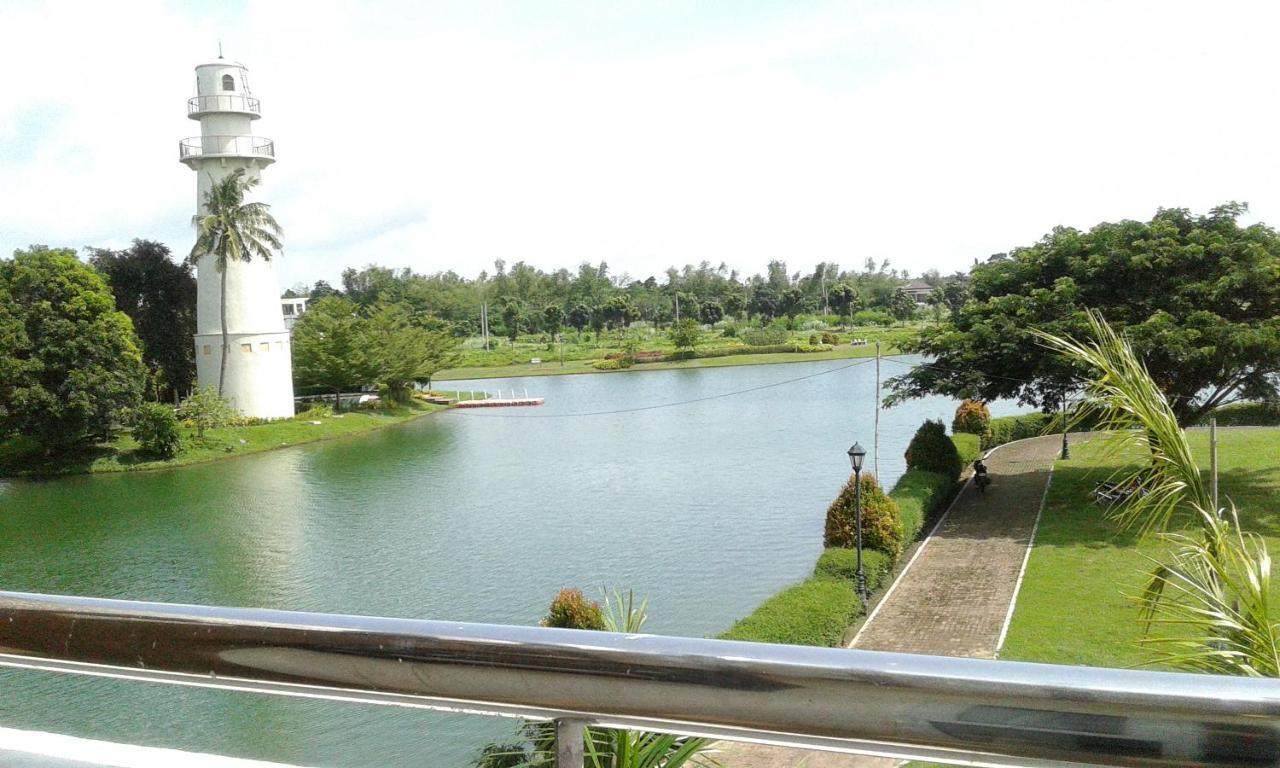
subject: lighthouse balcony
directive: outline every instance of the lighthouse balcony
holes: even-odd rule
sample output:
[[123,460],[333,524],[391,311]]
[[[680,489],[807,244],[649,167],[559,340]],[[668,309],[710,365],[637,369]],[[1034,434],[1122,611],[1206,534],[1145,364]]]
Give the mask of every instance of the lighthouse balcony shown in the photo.
[[256,136],[242,135],[207,135],[180,140],[180,161],[190,165],[197,160],[211,158],[254,158],[266,163],[274,162],[274,144],[272,140]]
[[234,113],[247,115],[252,119],[258,119],[260,115],[260,103],[259,99],[239,94],[213,94],[193,97],[188,100],[188,118],[197,120],[208,113]]

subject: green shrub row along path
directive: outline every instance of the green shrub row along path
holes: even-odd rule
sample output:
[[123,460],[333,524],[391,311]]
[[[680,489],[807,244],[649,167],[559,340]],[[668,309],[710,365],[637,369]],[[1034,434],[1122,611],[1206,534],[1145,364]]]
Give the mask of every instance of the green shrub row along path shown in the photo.
[[[858,649],[994,659],[1016,592],[1019,578],[1062,440],[1056,435],[1025,440],[997,448],[986,461],[992,482],[984,494],[969,483],[935,529],[923,542],[895,582],[871,614],[849,647]],[[723,743],[721,757],[726,765],[741,768],[884,768],[898,764],[897,760],[812,751]]]

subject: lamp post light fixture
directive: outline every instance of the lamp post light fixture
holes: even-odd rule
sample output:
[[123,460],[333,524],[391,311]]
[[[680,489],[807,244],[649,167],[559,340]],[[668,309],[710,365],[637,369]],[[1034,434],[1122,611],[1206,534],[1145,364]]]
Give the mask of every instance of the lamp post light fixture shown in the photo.
[[856,589],[865,612],[867,601],[867,589],[862,557],[862,546],[863,532],[860,476],[866,452],[859,443],[855,443],[847,452],[855,475],[855,514],[856,536]]

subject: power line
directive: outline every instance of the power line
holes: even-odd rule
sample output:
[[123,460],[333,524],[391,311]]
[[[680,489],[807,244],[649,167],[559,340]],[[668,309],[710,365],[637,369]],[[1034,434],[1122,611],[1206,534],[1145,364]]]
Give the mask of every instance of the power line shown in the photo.
[[[872,362],[872,359],[863,359],[841,366],[793,378],[739,390],[700,397],[686,400],[629,408],[600,411],[559,414],[537,414],[519,415],[466,413],[469,418],[567,418],[600,416],[633,413],[680,406],[740,395],[786,385],[846,370],[854,367]],[[463,411],[470,411],[470,409],[456,409]]]

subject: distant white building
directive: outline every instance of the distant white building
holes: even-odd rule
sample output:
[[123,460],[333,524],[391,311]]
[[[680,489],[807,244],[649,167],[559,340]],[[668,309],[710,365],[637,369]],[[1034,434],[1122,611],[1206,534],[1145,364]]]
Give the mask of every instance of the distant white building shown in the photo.
[[306,312],[309,299],[304,297],[296,297],[281,296],[281,302],[282,316],[287,329],[291,331],[294,324],[300,316]]

